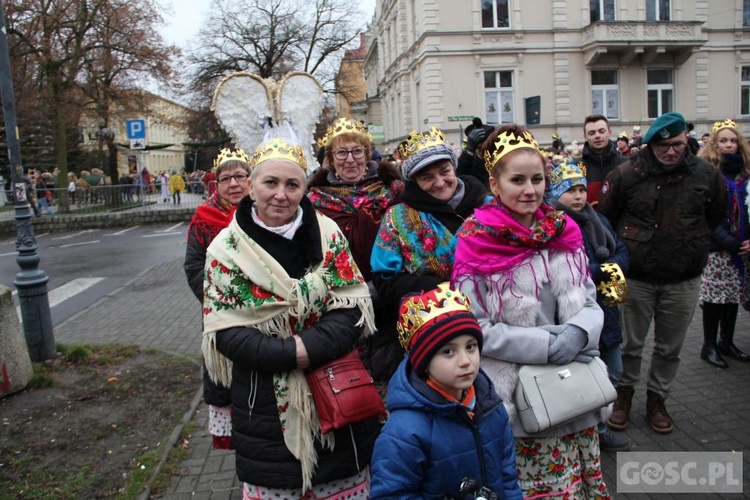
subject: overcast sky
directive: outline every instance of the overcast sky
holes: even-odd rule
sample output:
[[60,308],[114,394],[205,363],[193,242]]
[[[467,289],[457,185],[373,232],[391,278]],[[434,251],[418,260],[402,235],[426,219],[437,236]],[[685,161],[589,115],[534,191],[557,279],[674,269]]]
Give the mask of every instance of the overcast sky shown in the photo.
[[[172,43],[185,48],[186,42],[196,35],[205,19],[211,4],[213,0],[171,0],[173,15],[164,14],[166,25],[162,30],[162,35],[167,43]],[[375,0],[361,0],[359,3],[363,12],[367,14],[369,19],[374,12]],[[169,1],[164,1],[163,4],[167,5]]]

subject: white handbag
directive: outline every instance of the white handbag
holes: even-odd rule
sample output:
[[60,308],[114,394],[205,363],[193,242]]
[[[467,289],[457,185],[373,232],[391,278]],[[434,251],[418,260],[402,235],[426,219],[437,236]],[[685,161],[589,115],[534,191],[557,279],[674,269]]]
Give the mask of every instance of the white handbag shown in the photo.
[[515,391],[515,400],[517,413],[524,430],[529,433],[536,433],[574,419],[589,412],[602,408],[615,400],[617,395],[614,387],[610,381],[600,359],[596,357],[587,363],[574,361],[564,365],[547,364],[543,365],[523,365],[519,371],[519,381]]

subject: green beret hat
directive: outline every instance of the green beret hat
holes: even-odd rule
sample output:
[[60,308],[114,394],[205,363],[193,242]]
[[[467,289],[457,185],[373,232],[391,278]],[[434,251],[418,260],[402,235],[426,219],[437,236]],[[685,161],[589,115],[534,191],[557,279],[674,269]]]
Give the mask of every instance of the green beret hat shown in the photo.
[[648,144],[653,140],[656,141],[664,140],[677,135],[687,130],[687,124],[685,118],[680,113],[670,112],[659,116],[651,125],[647,132],[643,137],[642,142]]

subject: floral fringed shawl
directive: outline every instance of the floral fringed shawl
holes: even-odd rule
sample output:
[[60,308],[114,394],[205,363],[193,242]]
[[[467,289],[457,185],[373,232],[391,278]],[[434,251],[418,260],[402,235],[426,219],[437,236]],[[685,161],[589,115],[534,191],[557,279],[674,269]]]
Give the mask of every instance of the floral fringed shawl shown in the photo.
[[[325,216],[316,213],[321,235],[324,259],[300,279],[291,278],[280,264],[257,243],[244,233],[235,219],[216,237],[207,250],[205,274],[203,317],[204,323],[203,352],[207,370],[212,380],[229,387],[232,379],[232,362],[216,349],[216,332],[231,327],[251,326],[268,336],[288,338],[315,323],[322,314],[335,309],[357,307],[363,315],[357,326],[364,328],[364,335],[374,333],[374,315],[368,289],[351,255],[347,243],[336,224]],[[303,370],[296,370],[274,374],[274,386],[282,431],[287,448],[301,462],[304,491],[310,487],[317,461],[314,441],[317,437],[323,444],[333,449],[333,434],[322,436],[316,410]]]
[[418,275],[432,274],[448,280],[451,272],[456,245],[456,237],[435,217],[428,213],[418,211],[402,203],[391,208],[386,214],[381,224],[371,257],[372,272],[388,274],[408,273]]

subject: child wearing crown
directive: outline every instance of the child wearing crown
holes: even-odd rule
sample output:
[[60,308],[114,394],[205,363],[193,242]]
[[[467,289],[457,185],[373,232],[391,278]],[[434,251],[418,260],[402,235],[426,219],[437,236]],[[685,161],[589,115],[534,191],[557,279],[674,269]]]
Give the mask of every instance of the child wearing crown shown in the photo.
[[463,478],[470,477],[476,480],[478,489],[484,488],[497,494],[498,499],[522,499],[517,476],[513,438],[506,411],[489,377],[478,367],[482,345],[482,332],[465,296],[443,283],[436,288],[425,293],[408,296],[401,306],[398,325],[399,339],[408,353],[390,382],[387,405],[391,415],[376,442],[373,458],[370,498],[410,498],[441,499],[459,491]]
[[[597,288],[597,302],[604,312],[604,323],[599,342],[600,357],[607,366],[609,378],[613,385],[617,386],[622,369],[620,345],[623,339],[618,303],[624,300],[625,282],[624,275],[629,267],[629,256],[627,248],[618,238],[606,217],[597,213],[587,199],[587,182],[585,166],[581,162],[577,165],[560,165],[553,169],[548,176],[550,197],[550,205],[564,212],[577,223],[582,233],[589,266],[589,271]],[[609,451],[626,451],[630,446],[629,440],[626,436],[608,431],[607,423],[599,422],[598,427],[600,448]]]

